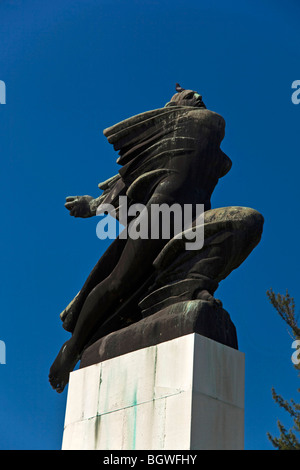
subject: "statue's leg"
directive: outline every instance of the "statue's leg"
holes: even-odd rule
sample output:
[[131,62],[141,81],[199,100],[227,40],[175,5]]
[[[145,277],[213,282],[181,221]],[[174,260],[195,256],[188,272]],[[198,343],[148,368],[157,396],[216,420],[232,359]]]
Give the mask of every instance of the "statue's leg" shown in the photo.
[[126,239],[116,238],[111,244],[99,260],[89,275],[80,291],[77,295],[60,316],[63,322],[63,328],[72,333],[83,305],[87,297],[92,290],[112,272],[119,260],[126,243]]
[[[257,211],[251,208],[236,206],[214,209],[206,212],[205,221],[208,227],[207,231],[208,245],[213,252],[214,248],[219,251],[218,255],[220,260],[219,264],[208,269],[209,276],[215,279],[218,283],[227,277],[231,272],[239,267],[246,259],[260,241],[263,229],[264,220],[262,215]],[[219,230],[220,235],[216,234],[214,238],[213,231]],[[230,233],[229,238],[221,234]]]
[[[144,239],[140,238],[134,239],[128,238],[118,262],[110,274],[97,285],[92,290],[88,295],[82,307],[74,329],[72,338],[64,344],[59,353],[51,368],[49,377],[51,385],[59,392],[63,390],[68,380],[69,373],[76,365],[84,348],[91,338],[95,331],[121,301],[125,299],[141,285],[153,269],[153,261],[167,242],[167,239]],[[151,210],[149,210],[152,203],[160,204],[167,201],[160,201],[158,196],[151,199],[147,207],[146,215],[148,227],[151,227]],[[172,237],[172,226],[170,233]]]
[[260,213],[250,208],[235,206],[210,210],[204,213],[204,246],[199,250],[186,251],[184,238],[171,240],[164,248],[154,262],[157,271],[157,275],[146,297],[140,301],[140,307],[143,315],[147,316],[170,304],[186,300],[199,299],[211,301],[215,301],[214,295],[219,283],[229,275],[232,271],[240,266],[259,242],[262,234],[263,224],[263,218]]

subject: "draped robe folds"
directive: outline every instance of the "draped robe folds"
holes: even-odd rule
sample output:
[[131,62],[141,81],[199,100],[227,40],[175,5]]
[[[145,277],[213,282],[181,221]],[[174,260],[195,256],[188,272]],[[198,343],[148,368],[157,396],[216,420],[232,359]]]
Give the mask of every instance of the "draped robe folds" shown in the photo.
[[221,116],[209,110],[189,107],[174,106],[150,111],[132,117],[104,130],[104,134],[119,154],[117,163],[121,165],[118,175],[99,185],[100,189],[104,189],[103,196],[101,203],[108,203],[113,205],[118,209],[119,195],[128,195],[129,202],[147,203],[160,182],[173,176],[172,185],[176,187],[176,195],[182,200],[178,203],[205,204],[206,209],[210,209],[210,198],[218,179],[225,175],[230,169],[232,164],[230,159],[219,148],[220,143],[224,136],[225,122]]

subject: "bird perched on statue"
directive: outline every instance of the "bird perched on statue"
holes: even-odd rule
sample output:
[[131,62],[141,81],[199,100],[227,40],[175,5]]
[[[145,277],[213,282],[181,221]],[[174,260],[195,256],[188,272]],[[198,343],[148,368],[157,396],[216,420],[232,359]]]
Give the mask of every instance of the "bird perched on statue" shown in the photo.
[[181,92],[185,90],[185,89],[181,87],[178,83],[176,83],[175,88],[177,92]]
[[185,106],[202,108],[206,109],[206,107],[202,99],[202,95],[192,90],[188,90],[183,88],[177,83],[176,82],[175,87],[177,93],[176,94],[172,96],[171,100],[165,106],[165,107],[176,106]]

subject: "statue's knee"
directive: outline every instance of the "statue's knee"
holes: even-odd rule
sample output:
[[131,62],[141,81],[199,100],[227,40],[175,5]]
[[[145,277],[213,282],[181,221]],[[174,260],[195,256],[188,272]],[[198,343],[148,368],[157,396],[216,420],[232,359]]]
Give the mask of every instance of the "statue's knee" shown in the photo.
[[258,211],[251,208],[238,206],[232,206],[208,211],[206,218],[206,222],[213,223],[217,231],[222,231],[231,233],[231,236],[223,242],[222,249],[226,252],[228,259],[234,258],[238,264],[240,259],[244,259],[260,241],[262,233],[264,221],[263,217]]
[[228,207],[220,208],[210,210],[205,213],[205,222],[209,227],[212,223],[216,231],[225,230],[230,231],[235,239],[238,238],[242,241],[243,239],[247,244],[249,239],[260,241],[259,240],[262,234],[264,219],[262,215],[258,211],[251,208],[238,206],[232,206]]
[[244,223],[245,227],[244,228],[248,235],[255,238],[256,239],[260,239],[263,229],[264,219],[262,215],[262,214],[255,210],[250,208],[245,208],[244,217]]
[[232,243],[233,245],[233,250],[238,259],[240,258],[243,260],[245,259],[259,242],[261,238],[263,229],[264,220],[262,215],[257,211],[253,209],[249,208],[240,208],[240,219],[234,226]]

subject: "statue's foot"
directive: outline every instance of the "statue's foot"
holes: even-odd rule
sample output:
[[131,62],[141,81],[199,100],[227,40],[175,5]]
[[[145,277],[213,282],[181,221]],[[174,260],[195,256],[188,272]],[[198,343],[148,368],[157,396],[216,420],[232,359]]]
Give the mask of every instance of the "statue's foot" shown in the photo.
[[53,389],[55,389],[59,394],[63,391],[69,380],[69,374],[74,368],[79,359],[79,355],[77,354],[72,346],[72,339],[65,343],[60,350],[55,360],[50,369],[49,377],[49,381]]
[[197,293],[197,299],[204,300],[210,302],[216,306],[217,307],[222,307],[222,303],[221,300],[217,299],[211,294],[206,290],[202,290]]

